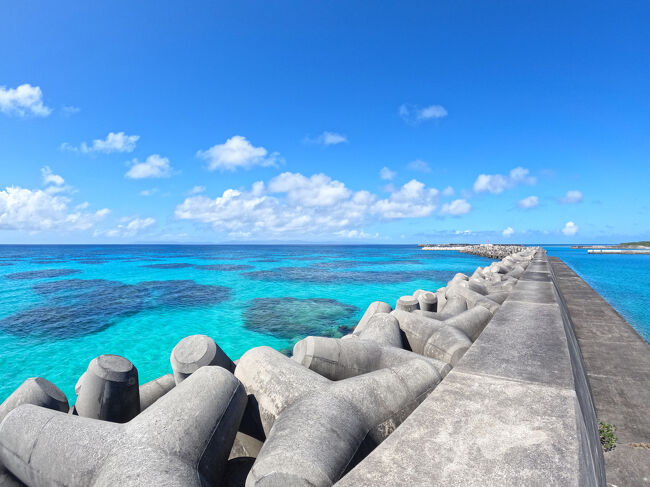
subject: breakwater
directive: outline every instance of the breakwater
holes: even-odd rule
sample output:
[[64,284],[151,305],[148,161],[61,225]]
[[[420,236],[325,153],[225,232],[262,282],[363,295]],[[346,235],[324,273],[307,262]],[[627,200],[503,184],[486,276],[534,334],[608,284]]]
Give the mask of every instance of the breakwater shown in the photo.
[[525,252],[528,247],[517,245],[489,244],[481,244],[479,245],[473,245],[464,247],[461,252],[488,258],[493,259],[502,259],[510,255],[517,253]]
[[[292,359],[266,347],[251,348],[235,365],[207,336],[185,337],[171,352],[171,374],[139,386],[135,365],[120,356],[102,356],[93,360],[75,388],[78,399],[68,415],[68,400],[54,385],[42,379],[27,381],[0,407],[0,460],[8,469],[3,476],[18,485],[148,485],[334,485],[428,485],[452,479],[478,480],[484,484],[519,479],[559,481],[566,484],[598,485],[595,469],[599,460],[591,447],[593,415],[587,400],[580,401],[580,375],[552,289],[543,252],[530,248],[475,271],[471,276],[459,274],[435,292],[419,290],[398,300],[394,307],[384,302],[372,303],[351,335],[341,338],[308,337],[295,345]],[[477,444],[490,458],[471,458]],[[518,376],[506,381],[505,373],[518,366]],[[539,386],[527,385],[539,375],[546,379]],[[490,425],[489,434],[477,434],[481,426]],[[518,465],[525,453],[525,478]],[[565,332],[564,341],[557,341],[559,331]],[[539,355],[539,346],[550,356]]]

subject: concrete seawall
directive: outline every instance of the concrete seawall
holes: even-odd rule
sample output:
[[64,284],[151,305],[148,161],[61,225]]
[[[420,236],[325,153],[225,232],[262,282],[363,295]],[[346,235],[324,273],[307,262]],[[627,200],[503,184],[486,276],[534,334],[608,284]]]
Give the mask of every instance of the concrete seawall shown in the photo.
[[337,484],[341,486],[402,485],[554,485],[605,486],[604,464],[597,431],[595,414],[581,356],[565,306],[559,296],[545,252],[540,251],[480,337],[446,378],[411,416],[384,442]]
[[77,404],[67,413],[68,399],[46,379],[28,380],[0,407],[0,485],[126,485],[323,486],[536,485],[605,486],[605,467],[590,384],[572,319],[577,315],[565,298],[566,272],[549,263],[545,250],[525,248],[469,275],[458,274],[437,292],[418,290],[397,300],[395,307],[383,302],[372,302],[353,333],[342,338],[307,337],[296,344],[291,359],[268,347],[253,348],[234,364],[211,338],[201,334],[185,338],[170,352],[171,373],[139,387],[136,368],[126,358],[105,355],[94,360],[77,385]]
[[560,259],[550,258],[551,265],[557,286],[571,320],[584,361],[585,371],[589,381],[598,418],[616,426],[617,446],[604,454],[608,486],[650,486],[650,345],[593,289]]

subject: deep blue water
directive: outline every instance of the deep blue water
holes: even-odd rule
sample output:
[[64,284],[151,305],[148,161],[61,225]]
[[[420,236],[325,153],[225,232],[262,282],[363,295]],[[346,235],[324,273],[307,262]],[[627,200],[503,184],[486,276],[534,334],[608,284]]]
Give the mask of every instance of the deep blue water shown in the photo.
[[[457,272],[472,273],[477,266],[489,264],[489,260],[456,252],[422,251],[413,246],[0,246],[0,402],[27,377],[44,376],[58,385],[74,403],[74,385],[92,358],[105,353],[127,356],[138,368],[141,383],[170,372],[169,357],[172,348],[184,336],[200,333],[210,335],[233,360],[252,347],[266,345],[285,351],[306,335],[343,336],[357,323],[369,303],[378,299],[393,304],[398,298],[419,288],[436,290]],[[650,255],[588,255],[585,250],[575,250],[565,247],[547,247],[550,255],[561,257],[602,295],[649,341],[650,337]]]
[[43,376],[55,383],[74,401],[74,385],[93,357],[106,353],[124,355],[138,367],[141,383],[170,372],[169,355],[175,344],[184,336],[200,333],[210,335],[233,360],[252,347],[266,345],[285,351],[306,335],[343,336],[356,324],[370,302],[380,300],[393,303],[401,296],[420,288],[436,290],[457,272],[471,272],[489,260],[453,252],[424,252],[412,246],[0,246],[0,402],[27,377]]

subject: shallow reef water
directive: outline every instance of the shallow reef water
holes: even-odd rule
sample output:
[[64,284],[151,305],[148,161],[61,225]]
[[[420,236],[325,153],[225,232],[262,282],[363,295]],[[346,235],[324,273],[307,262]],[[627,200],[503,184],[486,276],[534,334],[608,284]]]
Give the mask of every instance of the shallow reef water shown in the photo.
[[47,298],[45,302],[10,315],[0,320],[0,328],[11,335],[30,335],[43,340],[69,338],[98,332],[112,325],[119,319],[151,309],[170,307],[196,307],[213,305],[229,299],[231,289],[221,286],[198,284],[190,280],[148,281],[135,284],[127,284],[120,282],[101,279],[66,279],[40,283],[33,286],[34,292]]
[[59,277],[75,274],[79,273],[80,271],[76,269],[45,269],[43,270],[36,270],[32,271],[20,272],[9,274],[5,276],[6,279],[15,280],[22,280],[39,279]]
[[358,310],[356,306],[343,303],[333,299],[317,298],[299,299],[291,297],[283,297],[279,298],[254,298],[243,314],[244,324],[250,330],[294,341],[299,340],[310,335],[340,336],[340,326],[345,330],[351,329],[356,324],[352,319]]
[[[479,266],[488,265],[490,260],[457,252],[423,251],[416,246],[348,245],[42,245],[16,246],[0,245],[0,263],[12,264],[0,267],[0,402],[28,377],[43,376],[57,384],[74,403],[74,384],[94,357],[108,353],[125,356],[137,366],[141,384],[170,372],[169,356],[176,343],[185,336],[200,333],[210,335],[234,361],[251,348],[264,345],[288,352],[296,340],[310,334],[338,337],[349,332],[372,301],[382,300],[394,305],[397,299],[418,289],[436,290],[459,272],[470,274]],[[624,315],[648,339],[650,327],[649,256],[588,256],[584,250],[557,249],[558,253]]]

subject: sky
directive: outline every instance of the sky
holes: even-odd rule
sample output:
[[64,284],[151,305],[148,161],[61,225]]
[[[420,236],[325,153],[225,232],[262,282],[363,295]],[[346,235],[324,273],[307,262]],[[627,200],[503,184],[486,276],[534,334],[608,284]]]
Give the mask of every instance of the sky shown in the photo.
[[358,1],[191,2],[147,1],[52,2],[27,0],[4,2],[0,19],[0,243],[152,243],[307,242],[361,244],[476,242],[546,243],[612,243],[650,238],[650,4],[646,1],[597,2],[461,1],[362,2]]

